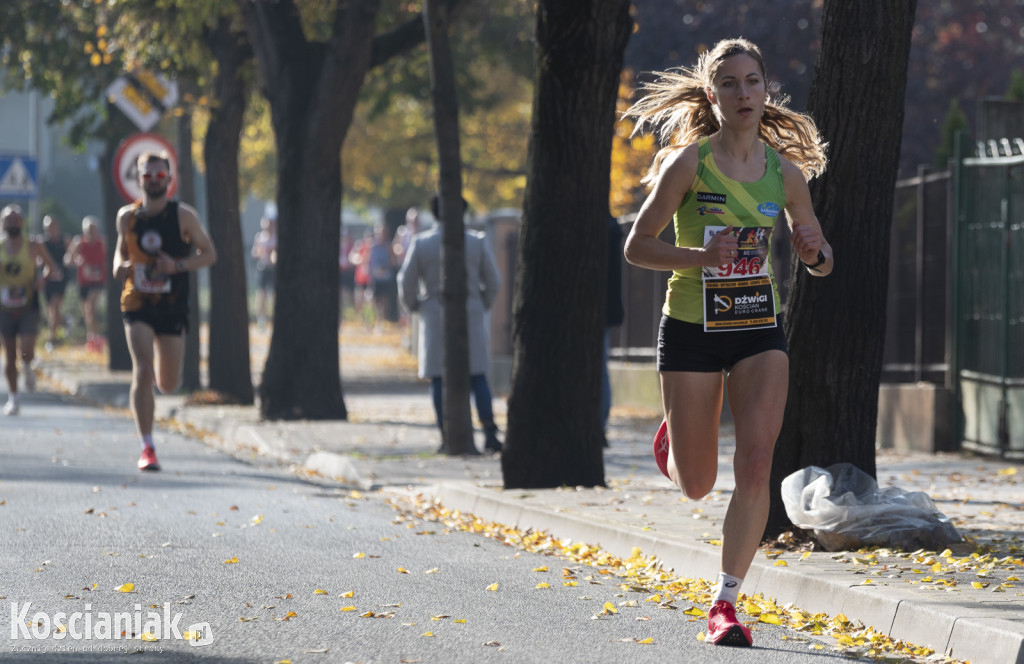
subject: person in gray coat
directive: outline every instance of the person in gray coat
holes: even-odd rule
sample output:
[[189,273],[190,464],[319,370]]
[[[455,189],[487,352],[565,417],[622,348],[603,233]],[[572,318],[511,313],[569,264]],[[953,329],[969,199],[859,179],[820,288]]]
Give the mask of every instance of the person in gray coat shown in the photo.
[[[401,301],[406,308],[420,315],[418,354],[418,376],[431,379],[430,391],[439,428],[443,427],[442,408],[444,354],[443,319],[440,287],[442,270],[441,251],[444,224],[437,222],[434,227],[413,237],[398,276],[398,288]],[[467,308],[471,386],[479,419],[485,432],[485,450],[499,452],[501,448],[493,413],[492,396],[486,377],[489,364],[488,334],[485,315],[495,298],[500,284],[500,278],[495,261],[483,234],[465,231],[465,259],[467,274]],[[434,219],[439,219],[437,195],[429,200]]]

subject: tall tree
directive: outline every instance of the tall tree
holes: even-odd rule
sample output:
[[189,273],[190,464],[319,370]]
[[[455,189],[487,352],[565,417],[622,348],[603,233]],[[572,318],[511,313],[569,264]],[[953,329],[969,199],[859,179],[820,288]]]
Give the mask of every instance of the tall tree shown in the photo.
[[582,0],[570,4],[559,0],[541,0],[537,5],[535,93],[528,156],[528,170],[514,299],[514,347],[508,430],[501,464],[506,488],[604,485],[600,392],[604,326],[610,162],[616,101],[623,55],[632,27],[629,0]]
[[790,351],[790,386],[782,433],[777,443],[772,470],[772,504],[766,535],[773,536],[790,527],[780,495],[781,480],[809,464],[824,467],[837,462],[850,462],[874,476],[877,405],[885,332],[890,233],[903,118],[907,70],[916,0],[824,1],[821,45],[807,107],[829,145],[830,161],[827,172],[810,186],[815,210],[836,256],[836,266],[829,278],[816,278],[793,266],[795,276],[787,307],[786,330]]
[[470,393],[469,340],[467,307],[467,278],[465,264],[465,239],[458,109],[453,61],[449,39],[448,15],[442,0],[424,0],[423,14],[429,53],[431,88],[440,177],[439,196],[439,214],[445,231],[442,244],[442,288],[444,344],[443,389],[443,450],[449,454],[473,454],[479,452],[475,449],[469,399]]
[[203,30],[203,39],[218,65],[212,82],[214,103],[204,142],[204,159],[207,171],[207,212],[211,237],[218,250],[219,259],[210,269],[210,325],[208,361],[209,378],[208,388],[247,406],[255,402],[251,370],[245,269],[246,253],[241,230],[239,176],[239,151],[243,121],[250,88],[245,69],[251,68],[252,52],[243,29],[227,16],[221,16],[214,25]]
[[[277,297],[274,313],[274,327],[260,391],[261,414],[268,419],[345,419],[347,415],[339,376],[337,252],[340,240],[341,190],[341,145],[351,123],[358,94],[368,68],[423,42],[423,23],[420,15],[380,35],[374,34],[379,0],[352,0],[336,3],[332,10],[320,4],[309,8],[314,15],[304,21],[294,0],[240,0],[247,31],[255,53],[271,109],[278,159],[279,256],[275,273]],[[460,0],[445,0],[450,8]]]

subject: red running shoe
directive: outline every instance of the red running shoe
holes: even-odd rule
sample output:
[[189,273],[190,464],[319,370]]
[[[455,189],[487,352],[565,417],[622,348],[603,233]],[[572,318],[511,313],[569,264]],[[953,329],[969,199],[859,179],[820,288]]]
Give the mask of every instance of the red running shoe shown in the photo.
[[154,449],[150,447],[144,447],[138,462],[138,467],[140,471],[158,471],[160,468]]
[[708,622],[708,636],[707,640],[714,644],[743,647],[750,647],[754,643],[749,629],[737,620],[734,606],[724,600],[720,600],[714,604],[709,613]]
[[654,439],[653,450],[656,463],[659,469],[664,475],[670,479],[667,466],[669,451],[669,441],[667,433],[667,421],[663,420],[658,430]]

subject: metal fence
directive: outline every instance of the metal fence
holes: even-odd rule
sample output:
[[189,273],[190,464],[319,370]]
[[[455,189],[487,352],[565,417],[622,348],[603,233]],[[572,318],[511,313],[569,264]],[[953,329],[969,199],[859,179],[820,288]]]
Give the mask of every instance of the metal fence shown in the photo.
[[965,144],[958,145],[954,182],[956,206],[953,264],[956,276],[953,298],[953,396],[961,408],[955,410],[956,421],[954,431],[960,431],[964,448],[1007,456],[1024,456],[1024,275],[1024,139],[1002,140],[978,145],[978,156],[965,157]]
[[949,388],[951,384],[951,334],[952,176],[951,171],[930,172],[926,167],[920,167],[918,176],[898,181],[896,185],[893,222],[891,232],[886,334],[883,357],[882,383],[929,382]]

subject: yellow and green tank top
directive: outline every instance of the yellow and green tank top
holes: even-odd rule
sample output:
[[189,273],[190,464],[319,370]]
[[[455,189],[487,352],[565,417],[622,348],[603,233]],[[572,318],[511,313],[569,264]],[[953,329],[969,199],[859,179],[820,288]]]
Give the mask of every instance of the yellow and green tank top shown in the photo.
[[0,243],[0,309],[15,310],[31,306],[36,303],[34,290],[36,273],[35,261],[30,252],[28,238],[22,238],[19,250],[13,254],[9,254],[9,240],[5,237]]
[[[707,137],[698,139],[699,161],[695,180],[673,216],[676,247],[703,247],[706,226],[773,227],[785,206],[785,190],[780,159],[775,150],[766,144],[766,169],[761,179],[755,182],[739,182],[724,175],[716,166]],[[668,317],[690,323],[704,323],[702,270],[699,266],[674,271],[669,280],[663,312]],[[776,313],[782,311],[777,287],[772,277]],[[772,276],[770,251],[767,260],[767,273]]]

